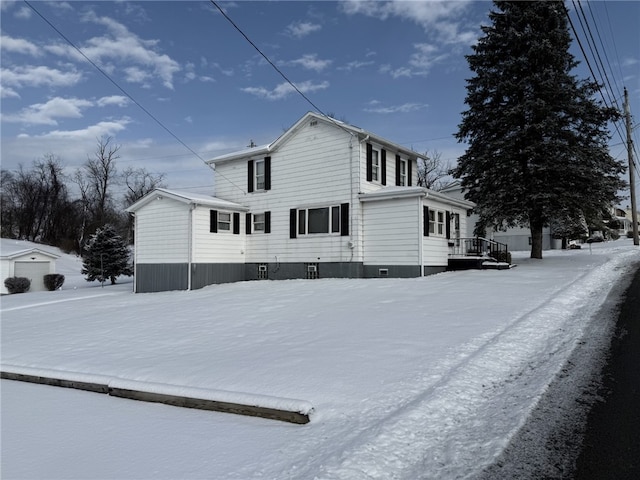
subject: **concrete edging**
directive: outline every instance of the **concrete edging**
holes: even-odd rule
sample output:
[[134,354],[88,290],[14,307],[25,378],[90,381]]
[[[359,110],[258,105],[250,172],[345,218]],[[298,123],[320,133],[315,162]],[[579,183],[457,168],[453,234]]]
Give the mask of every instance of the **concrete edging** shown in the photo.
[[[222,399],[218,400],[211,398],[198,398],[193,396],[181,395],[128,388],[124,388],[117,386],[119,379],[113,379],[116,386],[112,386],[110,381],[104,383],[72,378],[61,378],[34,373],[16,372],[8,371],[3,368],[0,372],[0,378],[3,379],[75,389],[110,395],[115,397],[162,404],[181,407],[251,416],[297,424],[308,424],[313,408],[306,402],[300,401],[299,411],[282,409],[265,406],[240,403]],[[286,399],[285,403],[297,402]],[[81,374],[70,376],[81,377]],[[28,370],[19,367],[18,370]],[[108,376],[103,379],[109,380]]]

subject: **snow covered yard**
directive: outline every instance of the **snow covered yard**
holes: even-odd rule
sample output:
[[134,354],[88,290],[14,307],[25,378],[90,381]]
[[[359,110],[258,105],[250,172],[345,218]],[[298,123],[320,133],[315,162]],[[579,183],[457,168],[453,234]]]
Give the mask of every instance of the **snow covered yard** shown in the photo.
[[416,279],[260,281],[213,286],[197,291],[133,295],[130,279],[113,287],[88,284],[79,275],[79,260],[66,256],[58,261],[58,271],[68,277],[62,291],[2,296],[2,365],[110,376],[125,380],[226,391],[249,398],[257,395],[306,401],[314,406],[311,423],[304,426],[123,400],[90,393],[2,381],[2,473],[4,478],[269,478],[280,479],[461,478],[475,474],[500,453],[580,339],[620,275],[639,266],[640,252],[627,238],[579,250],[546,252],[544,261],[530,260],[524,251],[513,254],[518,267],[510,270],[452,272]]

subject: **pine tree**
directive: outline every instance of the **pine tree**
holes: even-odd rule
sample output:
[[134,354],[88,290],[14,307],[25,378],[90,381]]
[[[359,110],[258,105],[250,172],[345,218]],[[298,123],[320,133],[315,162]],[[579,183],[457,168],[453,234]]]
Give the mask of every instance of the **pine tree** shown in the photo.
[[116,283],[116,278],[121,275],[130,276],[133,274],[129,259],[130,254],[126,244],[111,225],[106,225],[102,228],[99,228],[91,237],[84,249],[82,274],[87,275],[86,280],[91,282],[96,280],[103,282],[108,279],[114,284]]
[[569,50],[571,42],[564,3],[560,1],[536,2],[494,1],[495,9],[488,15],[492,25],[482,27],[483,35],[466,58],[473,75],[467,82],[466,110],[456,135],[459,141],[466,141],[468,146],[453,173],[461,182],[468,199],[476,203],[481,225],[496,227],[530,226],[532,239],[531,258],[542,258],[542,231],[553,219],[568,218],[578,221],[619,200],[616,193],[626,184],[619,176],[626,168],[609,154],[607,144],[609,139],[608,122],[618,117],[618,112],[603,105],[594,98],[599,86],[594,82],[578,79],[570,73],[578,64]]

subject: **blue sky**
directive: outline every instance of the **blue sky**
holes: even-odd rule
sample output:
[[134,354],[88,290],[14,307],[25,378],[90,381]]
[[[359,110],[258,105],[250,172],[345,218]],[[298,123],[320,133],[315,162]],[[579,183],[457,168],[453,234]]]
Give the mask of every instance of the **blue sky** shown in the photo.
[[[143,167],[150,171],[166,173],[168,187],[211,193],[213,173],[173,135],[204,159],[244,148],[253,140],[258,145],[269,143],[313,107],[297,94],[210,2],[31,2],[32,6],[111,78],[107,79],[25,2],[1,1],[1,98],[2,168],[10,170],[52,153],[72,170],[94,153],[98,137],[111,136],[121,148],[118,169]],[[465,150],[453,137],[464,108],[465,80],[470,75],[464,55],[469,53],[493,4],[489,2],[446,1],[242,2],[219,2],[231,19],[306,96],[324,112],[423,153],[437,151],[451,163]],[[628,87],[633,114],[640,112],[640,1],[590,1],[581,1],[616,99],[622,105],[622,87]],[[617,132],[611,143],[613,156],[626,159],[625,147]],[[576,72],[582,79],[590,74],[576,43],[572,51],[582,63]],[[113,81],[165,126],[166,130],[124,94]],[[582,36],[573,1],[568,2],[570,16]]]

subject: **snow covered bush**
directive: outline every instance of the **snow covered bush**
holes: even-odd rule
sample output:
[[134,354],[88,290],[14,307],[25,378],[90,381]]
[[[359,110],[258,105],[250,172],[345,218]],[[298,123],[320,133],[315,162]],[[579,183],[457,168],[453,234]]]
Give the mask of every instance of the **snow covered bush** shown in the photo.
[[9,277],[5,279],[4,284],[10,294],[27,292],[30,288],[31,280],[25,277],[17,277]]
[[61,274],[48,274],[44,276],[44,283],[46,288],[50,291],[54,291],[60,289],[64,283],[65,277]]
[[91,281],[97,280],[103,282],[109,278],[111,284],[115,284],[117,277],[122,275],[129,276],[133,276],[133,268],[129,261],[130,253],[128,248],[121,236],[117,234],[115,228],[108,224],[103,227],[98,229],[84,248],[83,261],[83,267],[81,273],[87,275],[86,280]]

